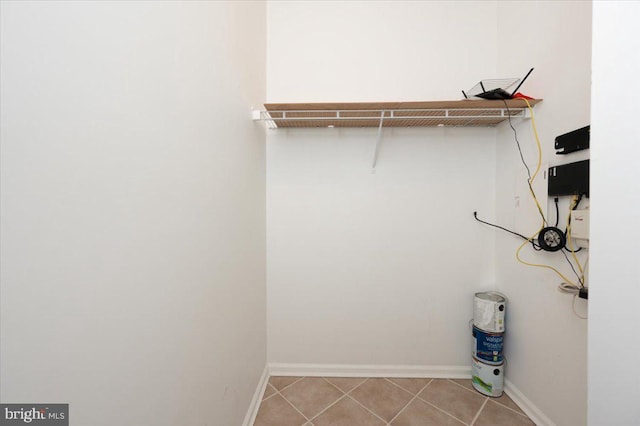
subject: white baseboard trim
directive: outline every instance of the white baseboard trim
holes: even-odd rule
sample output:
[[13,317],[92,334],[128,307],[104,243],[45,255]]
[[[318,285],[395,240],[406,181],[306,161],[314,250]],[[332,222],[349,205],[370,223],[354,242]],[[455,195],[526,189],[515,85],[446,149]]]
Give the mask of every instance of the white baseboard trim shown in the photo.
[[462,379],[471,377],[471,366],[436,366],[426,365],[422,366],[394,365],[364,365],[342,364],[305,364],[283,363],[268,363],[270,376],[298,376],[351,377],[394,377],[417,378],[449,378]]
[[244,426],[252,426],[258,413],[259,408],[270,376],[269,371],[269,366],[265,365],[262,375],[259,381],[242,424]]
[[537,426],[556,426],[556,424],[550,419],[509,380],[505,379],[505,392]]

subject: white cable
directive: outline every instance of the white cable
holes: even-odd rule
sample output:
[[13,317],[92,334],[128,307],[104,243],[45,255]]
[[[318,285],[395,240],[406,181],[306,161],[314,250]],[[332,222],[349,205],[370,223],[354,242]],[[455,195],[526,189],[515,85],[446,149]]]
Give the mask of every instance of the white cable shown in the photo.
[[588,317],[585,317],[578,314],[575,308],[575,302],[578,297],[580,289],[578,286],[565,282],[561,282],[558,287],[558,291],[568,294],[573,294],[572,308],[574,315],[581,319],[588,319]]
[[561,282],[558,286],[558,291],[565,293],[576,295],[578,295],[580,287],[579,287],[574,284],[566,282]]
[[583,319],[588,319],[588,316],[584,316],[584,317],[578,314],[575,309],[575,305],[576,299],[579,297],[576,295],[575,294],[572,305],[573,312],[578,318]]

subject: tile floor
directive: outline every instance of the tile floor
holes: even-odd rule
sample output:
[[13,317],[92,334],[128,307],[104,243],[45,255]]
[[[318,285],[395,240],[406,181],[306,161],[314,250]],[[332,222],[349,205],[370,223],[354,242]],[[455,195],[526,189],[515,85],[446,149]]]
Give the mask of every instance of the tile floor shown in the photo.
[[407,426],[421,425],[450,426],[472,425],[477,426],[517,426],[534,424],[507,395],[497,398],[488,398],[474,390],[470,380],[387,378],[282,377],[270,377],[254,426],[376,426],[380,425]]

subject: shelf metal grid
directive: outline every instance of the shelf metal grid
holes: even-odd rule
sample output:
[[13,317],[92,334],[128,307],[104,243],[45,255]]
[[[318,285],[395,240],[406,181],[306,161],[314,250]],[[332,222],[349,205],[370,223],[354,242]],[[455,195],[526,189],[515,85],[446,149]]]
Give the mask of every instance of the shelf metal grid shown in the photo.
[[[265,104],[266,110],[254,111],[254,119],[266,122],[270,128],[298,128],[347,127],[351,128],[384,127],[461,127],[476,126],[493,127],[510,118],[525,118],[529,116],[529,111],[524,101],[518,99],[505,101],[456,101],[388,103],[320,104]],[[533,106],[538,100],[531,100]]]
[[[253,111],[254,120],[265,121],[271,129],[287,128],[378,128],[376,142],[372,162],[372,170],[376,167],[383,128],[410,127],[493,127],[508,119],[531,117],[527,102],[521,99],[511,99],[509,100],[477,100],[414,102],[358,103],[327,103],[265,104],[265,110]],[[542,100],[531,99],[528,104],[534,105]]]

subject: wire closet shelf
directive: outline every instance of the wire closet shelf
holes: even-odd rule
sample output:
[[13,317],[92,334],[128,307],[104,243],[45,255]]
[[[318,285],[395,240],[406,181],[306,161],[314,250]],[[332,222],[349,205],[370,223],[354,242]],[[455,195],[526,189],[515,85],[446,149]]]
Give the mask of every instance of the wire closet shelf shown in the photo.
[[[296,128],[347,127],[351,128],[378,127],[465,127],[473,126],[492,127],[510,118],[527,118],[529,113],[525,102],[517,99],[505,101],[486,100],[389,103],[311,104],[265,104],[265,110],[254,111],[254,119],[266,122],[270,128]],[[530,100],[532,106],[540,100]]]

